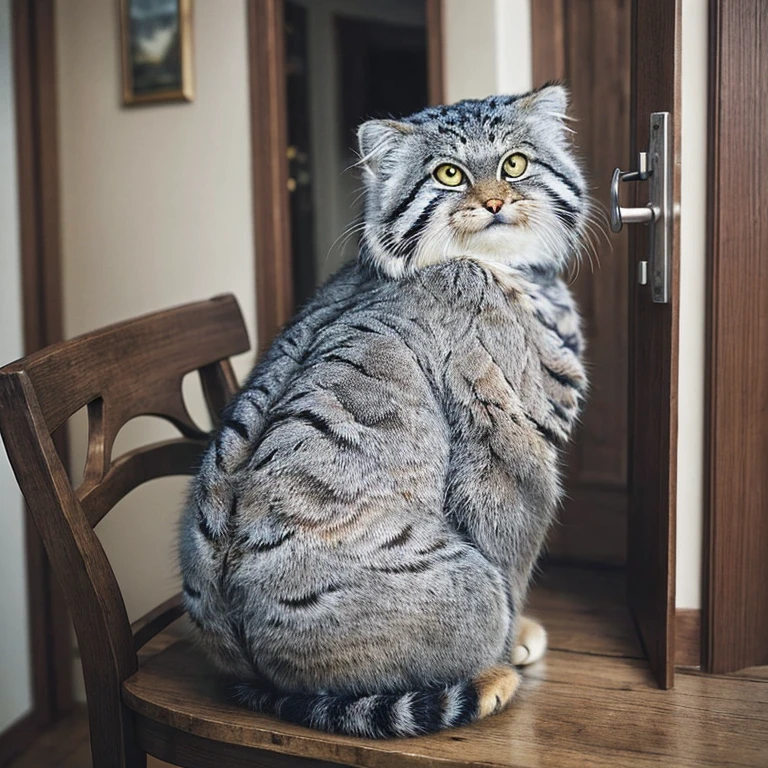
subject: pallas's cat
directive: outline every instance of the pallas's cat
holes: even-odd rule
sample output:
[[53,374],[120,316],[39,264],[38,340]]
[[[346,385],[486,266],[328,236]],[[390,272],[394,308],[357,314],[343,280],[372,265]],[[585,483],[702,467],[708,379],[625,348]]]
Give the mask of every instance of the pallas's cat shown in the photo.
[[537,660],[545,651],[546,635],[540,624],[521,616],[531,571],[562,494],[557,465],[577,417],[586,385],[579,318],[560,272],[585,244],[590,212],[585,182],[564,126],[568,95],[557,85],[529,93],[429,108],[404,119],[367,121],[358,132],[365,188],[365,226],[358,258],[329,280],[278,336],[227,410],[191,488],[179,535],[186,608],[209,655],[236,680],[239,698],[253,709],[322,730],[370,737],[409,736],[467,723],[505,707],[519,683],[515,666]]

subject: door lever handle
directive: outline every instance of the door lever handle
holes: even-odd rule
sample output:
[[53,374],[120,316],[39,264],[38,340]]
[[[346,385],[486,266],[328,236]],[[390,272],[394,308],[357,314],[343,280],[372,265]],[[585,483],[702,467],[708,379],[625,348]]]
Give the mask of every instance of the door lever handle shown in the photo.
[[[651,300],[656,303],[668,303],[671,297],[673,226],[674,211],[672,182],[673,166],[671,115],[666,112],[651,113],[648,151],[638,153],[638,170],[625,172],[618,168],[614,170],[610,188],[610,226],[614,233],[620,232],[625,224],[639,224],[651,225],[647,239],[648,254],[646,258],[638,257],[638,281],[643,285],[650,284]],[[620,204],[620,182],[649,181],[648,188],[649,201],[646,206],[622,208]]]
[[610,220],[611,230],[615,233],[621,232],[624,224],[640,223],[648,224],[657,219],[660,213],[650,202],[647,206],[626,208],[620,206],[620,194],[619,190],[621,182],[647,180],[652,172],[647,169],[647,153],[640,152],[637,171],[623,172],[620,168],[616,168],[613,173],[610,190]]

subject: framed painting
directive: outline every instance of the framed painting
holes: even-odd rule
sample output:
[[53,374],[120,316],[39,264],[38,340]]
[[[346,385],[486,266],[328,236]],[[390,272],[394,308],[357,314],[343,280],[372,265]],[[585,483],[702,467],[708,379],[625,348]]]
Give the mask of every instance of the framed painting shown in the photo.
[[120,0],[123,100],[124,105],[193,100],[192,51],[192,0]]

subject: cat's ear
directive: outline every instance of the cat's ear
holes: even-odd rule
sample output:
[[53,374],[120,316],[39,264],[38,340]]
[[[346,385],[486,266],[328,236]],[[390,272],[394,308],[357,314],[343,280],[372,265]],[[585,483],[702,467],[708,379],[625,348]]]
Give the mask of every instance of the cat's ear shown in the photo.
[[414,130],[412,125],[391,120],[371,120],[362,124],[357,131],[360,158],[359,164],[369,170],[375,175],[379,175],[387,168],[387,159],[402,139]]
[[567,89],[559,84],[547,84],[520,98],[518,103],[519,107],[525,110],[535,111],[543,115],[547,115],[560,120],[566,119],[569,102],[569,94]]

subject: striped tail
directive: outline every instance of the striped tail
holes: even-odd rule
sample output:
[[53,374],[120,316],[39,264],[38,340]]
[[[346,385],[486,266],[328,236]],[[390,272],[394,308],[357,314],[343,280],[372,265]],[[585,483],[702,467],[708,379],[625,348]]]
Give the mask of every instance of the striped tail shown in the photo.
[[249,684],[239,684],[236,689],[236,698],[243,704],[256,712],[273,715],[285,721],[332,733],[367,738],[409,737],[432,733],[446,728],[464,725],[504,709],[519,685],[519,677],[513,666],[499,665],[486,670],[472,680],[417,692],[366,695],[362,696],[327,694],[282,694],[267,692]]

